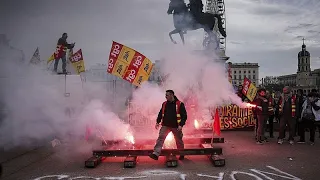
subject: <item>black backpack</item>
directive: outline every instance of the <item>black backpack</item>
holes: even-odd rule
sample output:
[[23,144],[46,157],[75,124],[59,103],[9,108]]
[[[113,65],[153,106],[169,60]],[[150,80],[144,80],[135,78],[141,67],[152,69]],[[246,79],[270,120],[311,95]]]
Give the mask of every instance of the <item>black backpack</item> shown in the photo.
[[304,111],[303,110],[303,114],[302,118],[308,120],[314,121],[315,120],[315,116],[312,110],[312,106],[310,101],[309,99],[305,100],[307,101],[307,105]]

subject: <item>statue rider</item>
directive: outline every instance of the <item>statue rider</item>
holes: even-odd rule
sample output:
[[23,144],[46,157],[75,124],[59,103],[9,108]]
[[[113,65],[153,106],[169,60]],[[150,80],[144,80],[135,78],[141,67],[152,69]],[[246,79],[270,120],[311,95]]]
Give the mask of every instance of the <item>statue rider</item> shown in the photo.
[[190,12],[193,17],[194,17],[195,21],[199,23],[199,22],[201,18],[201,16],[203,12],[202,13],[203,9],[203,5],[204,6],[202,2],[202,0],[189,0],[188,8],[190,9]]
[[185,0],[170,0],[169,7],[167,11],[167,14],[173,14],[173,19],[175,25],[180,26],[175,28],[182,29],[187,26],[186,20],[185,18],[188,12],[188,8],[184,1]]

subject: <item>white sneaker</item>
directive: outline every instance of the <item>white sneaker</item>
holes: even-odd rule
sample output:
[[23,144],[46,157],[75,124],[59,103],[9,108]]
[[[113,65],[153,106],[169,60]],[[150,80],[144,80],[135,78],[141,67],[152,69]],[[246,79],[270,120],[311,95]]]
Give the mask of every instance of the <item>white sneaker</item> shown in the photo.
[[278,144],[283,144],[283,139],[279,139],[278,142]]

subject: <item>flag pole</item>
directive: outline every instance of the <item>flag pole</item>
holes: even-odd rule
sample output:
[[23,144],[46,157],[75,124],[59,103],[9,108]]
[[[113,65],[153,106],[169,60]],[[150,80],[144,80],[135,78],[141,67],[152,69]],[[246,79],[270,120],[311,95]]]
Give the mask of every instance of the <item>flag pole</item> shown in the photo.
[[[212,135],[211,142],[211,146],[213,146],[213,141],[215,132],[214,128],[214,124],[215,118],[213,118],[212,127]],[[212,113],[212,109],[210,110],[211,112],[211,116],[214,117],[216,116],[212,116],[213,114]]]

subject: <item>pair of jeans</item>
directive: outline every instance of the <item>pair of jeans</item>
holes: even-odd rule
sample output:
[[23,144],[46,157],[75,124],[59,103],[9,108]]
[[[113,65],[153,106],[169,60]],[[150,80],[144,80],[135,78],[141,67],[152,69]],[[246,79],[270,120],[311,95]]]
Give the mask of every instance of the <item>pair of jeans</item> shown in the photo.
[[266,121],[267,121],[269,116],[267,115],[257,115],[257,131],[256,129],[257,140],[259,140],[260,141],[265,139],[265,129]]
[[177,149],[184,149],[184,143],[182,139],[183,137],[183,133],[176,128],[166,127],[168,126],[163,126],[160,128],[159,135],[159,136],[156,142],[156,145],[155,145],[153,154],[157,155],[158,157],[161,153],[161,151],[165,140],[168,134],[171,132],[173,133],[176,143]]
[[279,139],[284,139],[285,137],[285,132],[286,126],[288,126],[289,132],[289,140],[294,140],[295,126],[295,122],[296,120],[292,116],[284,115],[280,118],[280,126],[279,135]]
[[314,122],[315,121],[303,119],[302,120],[299,125],[299,129],[300,141],[305,141],[305,129],[308,128],[310,132],[310,141],[313,142],[315,141],[315,134],[316,126]]
[[273,137],[273,133],[274,129],[273,125],[274,123],[274,115],[269,115],[268,122],[268,128],[270,136],[271,137]]
[[[62,56],[61,58],[62,62],[62,69],[65,74],[66,70],[66,56]],[[60,59],[55,59],[54,66],[54,71],[57,72],[57,69],[59,62]]]

